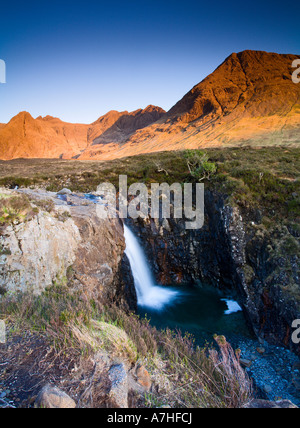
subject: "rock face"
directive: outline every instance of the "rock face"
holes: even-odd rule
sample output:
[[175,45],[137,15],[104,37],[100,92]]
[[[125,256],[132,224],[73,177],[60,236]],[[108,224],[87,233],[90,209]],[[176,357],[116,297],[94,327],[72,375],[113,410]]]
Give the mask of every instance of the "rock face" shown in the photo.
[[225,200],[224,195],[206,191],[205,196],[205,225],[199,230],[185,230],[185,221],[171,219],[166,222],[155,220],[131,220],[131,226],[140,237],[153,264],[154,273],[158,283],[166,284],[200,282],[213,285],[219,288],[235,290],[248,321],[257,336],[272,343],[287,346],[300,355],[299,345],[294,344],[291,339],[292,334],[291,327],[294,320],[300,318],[299,294],[300,284],[299,252],[289,252],[285,246],[292,239],[295,245],[299,245],[299,237],[293,236],[294,232],[283,226],[277,226],[271,230],[264,228],[259,218],[259,212],[249,213],[248,217],[244,216],[237,207],[231,207]]
[[[42,200],[49,199],[53,202],[54,210],[50,213],[40,210],[32,220],[4,228],[0,237],[2,251],[0,257],[0,288],[5,291],[29,291],[38,294],[56,282],[69,282],[74,288],[81,289],[91,297],[102,300],[116,301],[132,309],[136,308],[136,298],[133,283],[129,283],[123,279],[122,271],[127,265],[124,256],[125,246],[122,223],[117,219],[102,219],[98,217],[94,203],[88,201],[82,197],[65,195],[60,199],[50,192],[23,190],[31,199]],[[127,270],[127,281],[133,280]]]
[[82,239],[78,228],[73,220],[69,219],[63,223],[44,212],[40,212],[36,217],[27,223],[21,223],[20,225],[7,227],[0,237],[2,247],[6,250],[1,256],[1,274],[0,278],[1,288],[11,292],[20,291],[24,292],[29,290],[36,294],[40,293],[48,286],[52,285],[54,281],[66,276],[66,269],[75,262],[77,249]]

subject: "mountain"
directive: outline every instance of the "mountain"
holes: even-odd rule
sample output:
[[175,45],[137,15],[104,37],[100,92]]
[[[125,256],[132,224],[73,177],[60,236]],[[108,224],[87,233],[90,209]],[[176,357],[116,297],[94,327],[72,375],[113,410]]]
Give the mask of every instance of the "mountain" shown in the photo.
[[[293,61],[297,56],[263,52],[259,51],[244,51],[240,53],[233,53],[211,74],[193,88],[157,122],[141,130],[136,131],[124,144],[108,148],[100,144],[97,148],[99,152],[98,158],[106,159],[129,156],[135,154],[168,150],[178,150],[186,148],[213,147],[249,145],[255,146],[274,145],[296,145],[300,143],[300,84],[293,83],[291,77],[294,70],[291,66]],[[84,152],[82,158],[86,157]]]
[[100,118],[90,126],[88,134],[89,147],[86,149],[80,157],[82,159],[98,158],[104,151],[112,152],[128,139],[133,134],[138,130],[142,129],[155,122],[164,116],[165,111],[159,107],[150,105],[144,109],[140,109],[130,113],[126,111],[124,112],[111,111]]
[[89,125],[83,124],[73,124],[64,122],[59,119],[50,116],[34,118],[27,112],[21,112],[16,116],[7,124],[0,124],[0,158],[6,160],[17,158],[63,158],[67,159],[79,157],[82,152],[89,150],[92,157],[92,148],[94,144],[98,144],[121,143],[137,130],[147,126],[151,124],[164,115],[165,111],[159,107],[149,106],[143,110],[141,109],[131,112],[122,112],[112,111],[101,117],[95,122]]
[[300,84],[292,83],[292,62],[300,56],[247,50],[239,53],[233,53],[211,74],[193,88],[166,113],[160,107],[151,106],[130,113],[111,111],[90,125],[70,124],[51,117],[33,119],[28,113],[20,113],[6,125],[0,125],[0,158],[7,159],[18,157],[55,157],[89,159],[110,159],[157,151],[178,150],[186,148],[215,147],[249,145],[255,146],[276,145],[298,145],[300,141]]

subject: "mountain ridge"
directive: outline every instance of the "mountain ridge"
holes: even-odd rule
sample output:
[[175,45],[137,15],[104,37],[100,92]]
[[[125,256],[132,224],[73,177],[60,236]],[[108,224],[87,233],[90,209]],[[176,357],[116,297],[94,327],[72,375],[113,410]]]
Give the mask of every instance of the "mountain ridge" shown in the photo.
[[21,157],[26,158],[76,158],[90,145],[94,145],[94,139],[101,138],[102,134],[106,133],[105,137],[108,141],[112,138],[120,142],[127,138],[133,132],[152,123],[158,118],[165,114],[165,111],[159,107],[150,105],[143,109],[139,109],[133,112],[123,112],[111,111],[100,117],[96,121],[91,124],[77,124],[65,122],[58,118],[50,116],[39,116],[35,119],[26,111],[21,112],[15,116],[6,124],[0,125],[0,159],[7,160]]
[[12,159],[16,157],[52,157],[105,160],[158,151],[247,145],[257,146],[266,145],[298,145],[300,141],[300,84],[292,83],[292,62],[299,57],[292,54],[281,54],[258,51],[246,50],[228,56],[214,71],[189,91],[167,112],[160,108],[152,105],[130,112],[113,110],[100,117],[90,125],[80,124],[70,124],[49,116],[33,119],[29,113],[23,112],[16,116],[6,125],[0,125],[0,159]]

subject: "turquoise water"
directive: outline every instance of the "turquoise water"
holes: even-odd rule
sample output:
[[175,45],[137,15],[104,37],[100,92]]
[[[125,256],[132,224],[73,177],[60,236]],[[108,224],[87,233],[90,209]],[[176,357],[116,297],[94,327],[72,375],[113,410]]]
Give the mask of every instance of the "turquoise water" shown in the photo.
[[176,297],[168,304],[159,310],[148,307],[139,306],[139,315],[142,317],[146,316],[150,320],[151,324],[161,329],[167,328],[180,330],[182,333],[189,332],[195,337],[197,344],[202,345],[207,342],[212,343],[214,334],[222,334],[233,344],[238,341],[241,337],[253,337],[248,328],[243,313],[233,299],[227,295],[212,287],[204,286],[202,287],[179,286],[170,288],[174,291],[178,291]]
[[124,233],[126,245],[125,252],[129,261],[134,280],[140,316],[150,318],[151,324],[161,329],[169,328],[179,330],[183,333],[187,332],[192,334],[199,345],[213,341],[214,334],[223,334],[233,345],[236,338],[250,336],[241,308],[232,297],[224,294],[214,287],[202,286],[195,287],[187,286],[164,286],[157,284],[152,274],[150,264],[145,255],[140,241],[130,228],[124,224]]

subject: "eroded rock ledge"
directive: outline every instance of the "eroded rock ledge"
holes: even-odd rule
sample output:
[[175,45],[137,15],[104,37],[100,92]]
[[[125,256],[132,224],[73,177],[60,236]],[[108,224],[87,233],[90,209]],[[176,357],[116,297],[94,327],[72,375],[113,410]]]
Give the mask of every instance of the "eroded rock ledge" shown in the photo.
[[[54,193],[46,192],[42,190],[31,190],[25,189],[20,192],[26,195],[30,200],[33,206],[37,207],[35,215],[27,221],[2,227],[0,238],[1,249],[0,258],[0,287],[4,292],[29,291],[35,294],[39,294],[52,284],[64,282],[73,288],[82,290],[87,296],[98,300],[116,302],[132,309],[136,308],[136,298],[133,284],[124,253],[125,245],[122,223],[117,219],[102,219],[97,216],[94,203],[79,195],[65,195],[60,198]],[[51,202],[51,210],[46,211],[40,206],[49,206],[45,201]]]

